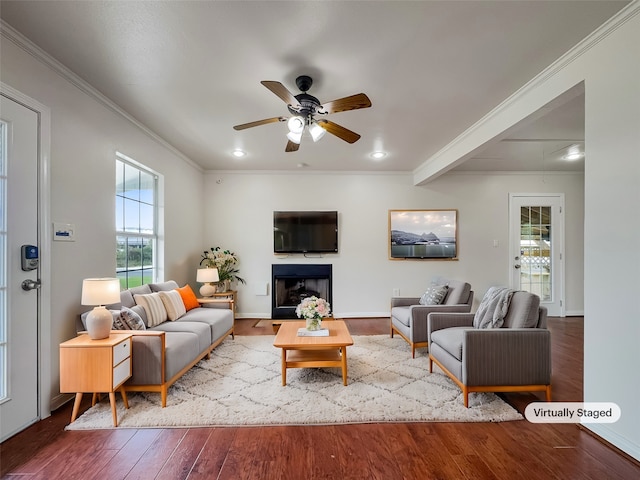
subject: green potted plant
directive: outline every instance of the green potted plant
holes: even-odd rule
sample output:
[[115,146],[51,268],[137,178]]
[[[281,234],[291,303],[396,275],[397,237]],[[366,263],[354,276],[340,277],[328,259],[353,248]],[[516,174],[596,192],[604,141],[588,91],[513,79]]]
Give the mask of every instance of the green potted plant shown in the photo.
[[246,285],[246,281],[238,275],[239,271],[236,267],[238,263],[238,258],[235,253],[228,250],[224,250],[219,247],[211,247],[209,251],[204,251],[200,263],[201,266],[205,266],[209,268],[217,268],[219,280],[218,284],[218,290],[222,292],[230,290],[231,283],[236,281]]

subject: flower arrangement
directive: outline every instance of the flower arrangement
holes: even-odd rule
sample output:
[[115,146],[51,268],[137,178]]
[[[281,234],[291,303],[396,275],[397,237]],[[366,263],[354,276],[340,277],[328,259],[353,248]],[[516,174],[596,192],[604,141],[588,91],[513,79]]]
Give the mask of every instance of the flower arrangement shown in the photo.
[[296,308],[296,315],[300,318],[306,318],[307,330],[319,330],[322,318],[329,317],[331,312],[330,305],[326,300],[315,296],[311,296],[304,299]]
[[209,251],[204,251],[200,263],[201,266],[205,266],[210,268],[214,267],[218,269],[219,282],[230,281],[237,281],[245,285],[245,280],[237,275],[239,271],[236,267],[238,260],[236,254],[228,250],[223,250],[219,247],[211,247]]

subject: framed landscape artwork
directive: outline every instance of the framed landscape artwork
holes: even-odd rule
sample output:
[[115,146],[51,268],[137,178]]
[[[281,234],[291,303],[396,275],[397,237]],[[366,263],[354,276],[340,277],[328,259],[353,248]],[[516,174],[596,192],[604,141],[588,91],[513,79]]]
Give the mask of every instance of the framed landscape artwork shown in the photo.
[[458,260],[457,226],[458,213],[456,209],[450,210],[389,210],[389,259],[435,259]]

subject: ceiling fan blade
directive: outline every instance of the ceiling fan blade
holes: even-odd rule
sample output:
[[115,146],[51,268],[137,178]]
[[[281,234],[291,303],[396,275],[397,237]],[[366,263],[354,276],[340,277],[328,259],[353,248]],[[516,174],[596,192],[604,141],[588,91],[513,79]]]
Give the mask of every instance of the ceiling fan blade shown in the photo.
[[275,81],[261,81],[261,84],[267,88],[280,98],[287,104],[300,109],[301,105],[295,97],[284,85],[279,82]]
[[371,102],[365,93],[360,93],[347,97],[346,97],[322,104],[320,107],[322,113],[336,113],[351,110],[366,108],[371,107]]
[[298,150],[299,148],[299,144],[296,143],[291,141],[288,141],[287,146],[286,144],[285,152],[294,152]]
[[271,123],[288,121],[285,117],[274,117],[270,118],[234,126],[233,128],[236,130],[241,130],[262,125]]
[[328,132],[336,136],[349,143],[354,143],[362,137],[360,135],[342,126],[328,120],[321,119],[316,122]]

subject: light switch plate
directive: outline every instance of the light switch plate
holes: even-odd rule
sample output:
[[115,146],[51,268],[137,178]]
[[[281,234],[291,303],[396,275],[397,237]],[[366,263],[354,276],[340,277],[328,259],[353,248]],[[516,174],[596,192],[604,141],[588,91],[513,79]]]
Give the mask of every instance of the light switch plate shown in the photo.
[[53,225],[53,241],[64,241],[71,242],[75,241],[75,225],[66,223],[54,222]]

